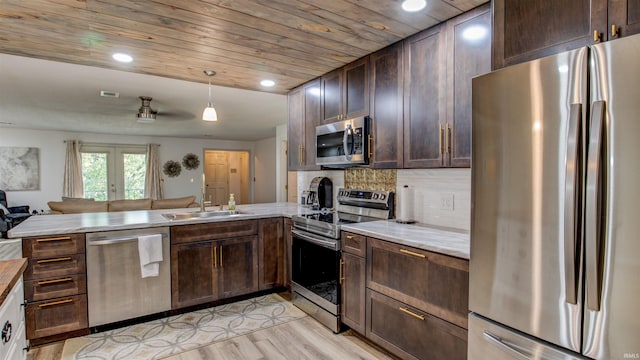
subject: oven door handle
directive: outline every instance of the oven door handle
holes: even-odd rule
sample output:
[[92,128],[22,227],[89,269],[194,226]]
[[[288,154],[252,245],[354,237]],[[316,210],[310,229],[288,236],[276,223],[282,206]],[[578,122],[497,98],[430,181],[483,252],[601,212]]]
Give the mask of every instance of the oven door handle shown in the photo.
[[325,240],[321,238],[304,233],[294,229],[292,232],[293,235],[301,239],[320,246],[334,250],[339,251],[338,241],[333,241]]

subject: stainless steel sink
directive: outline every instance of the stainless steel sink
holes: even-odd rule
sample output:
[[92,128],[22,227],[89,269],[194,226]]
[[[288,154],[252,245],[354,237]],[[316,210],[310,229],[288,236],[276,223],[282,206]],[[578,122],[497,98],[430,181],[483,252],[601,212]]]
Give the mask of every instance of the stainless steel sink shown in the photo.
[[207,218],[222,217],[228,217],[241,214],[241,212],[236,210],[237,211],[221,210],[215,211],[203,211],[205,212],[198,211],[188,212],[166,213],[161,215],[169,220],[191,220]]

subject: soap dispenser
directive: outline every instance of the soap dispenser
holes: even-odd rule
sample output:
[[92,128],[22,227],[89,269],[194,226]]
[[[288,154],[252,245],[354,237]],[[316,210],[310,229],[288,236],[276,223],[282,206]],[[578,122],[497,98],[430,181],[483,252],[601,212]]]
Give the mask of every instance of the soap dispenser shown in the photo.
[[231,193],[229,198],[228,205],[228,210],[231,211],[235,211],[236,209],[236,204],[235,200],[234,195],[235,194]]

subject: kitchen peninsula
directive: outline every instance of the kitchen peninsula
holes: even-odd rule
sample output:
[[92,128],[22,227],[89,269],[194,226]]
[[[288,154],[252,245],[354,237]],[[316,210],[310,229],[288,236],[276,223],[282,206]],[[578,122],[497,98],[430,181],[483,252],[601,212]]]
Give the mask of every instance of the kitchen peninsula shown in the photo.
[[[87,317],[87,283],[92,281],[86,270],[91,260],[85,256],[85,239],[91,234],[133,232],[137,234],[155,233],[168,228],[170,236],[170,251],[166,254],[170,261],[171,292],[165,296],[171,297],[171,308],[166,314],[176,313],[195,307],[224,302],[228,299],[275,291],[288,284],[289,268],[290,229],[287,221],[292,215],[313,213],[310,208],[291,203],[268,203],[237,206],[238,213],[232,215],[172,220],[162,214],[181,214],[195,211],[193,209],[151,210],[35,216],[9,232],[12,238],[23,238],[23,255],[30,258],[25,277],[26,296],[33,296],[27,309],[27,334],[32,346],[89,333],[90,326]],[[433,254],[465,263],[469,256],[469,238],[467,233],[413,225],[400,225],[391,220],[345,225],[345,232],[371,238],[371,243],[392,244],[427,254]],[[50,293],[39,284],[50,280],[61,280]],[[66,316],[57,318],[54,313],[44,314],[49,309]],[[43,303],[55,303],[50,307],[38,307]],[[208,211],[220,210],[212,207]],[[350,276],[346,268],[345,276]]]

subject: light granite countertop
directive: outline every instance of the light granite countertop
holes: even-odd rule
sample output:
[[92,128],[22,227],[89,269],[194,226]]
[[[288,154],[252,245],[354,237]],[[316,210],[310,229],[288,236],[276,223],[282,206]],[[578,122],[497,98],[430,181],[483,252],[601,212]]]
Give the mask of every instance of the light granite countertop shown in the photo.
[[[14,238],[75,233],[81,233],[158,227],[213,222],[231,221],[296,215],[316,212],[307,207],[292,203],[265,203],[259,204],[237,205],[238,214],[228,216],[183,220],[169,220],[161,215],[166,213],[199,211],[193,208],[181,209],[147,210],[115,212],[72,214],[40,215],[31,217],[9,231],[9,237]],[[420,225],[399,224],[392,220],[342,225],[340,229],[356,233],[426,250],[462,258],[469,259],[470,245],[468,233]],[[206,211],[219,210],[219,207],[207,207]]]
[[385,220],[350,224],[341,226],[341,230],[388,241],[429,251],[466,259],[470,258],[470,236],[468,232],[449,229],[438,228],[420,224],[402,224],[398,223],[393,220]]
[[[73,214],[57,214],[32,216],[8,232],[9,238],[16,238],[47,235],[94,232],[158,227],[202,223],[264,218],[285,216],[290,217],[297,214],[304,214],[314,212],[309,208],[293,203],[264,203],[260,204],[237,205],[237,209],[239,213],[234,215],[208,218],[183,220],[169,220],[161,215],[167,213],[199,211],[195,208],[179,209],[145,210],[131,211]],[[207,211],[219,210],[219,207],[206,207]]]

